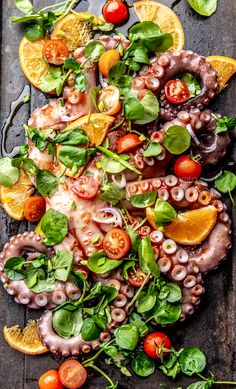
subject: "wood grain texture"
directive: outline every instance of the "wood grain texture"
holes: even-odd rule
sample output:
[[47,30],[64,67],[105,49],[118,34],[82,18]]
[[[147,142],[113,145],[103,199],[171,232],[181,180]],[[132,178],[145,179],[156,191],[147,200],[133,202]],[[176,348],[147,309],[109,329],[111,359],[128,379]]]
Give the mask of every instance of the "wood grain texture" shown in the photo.
[[[182,324],[167,331],[170,335],[176,348],[184,346],[199,346],[206,353],[208,360],[208,369],[215,373],[218,379],[236,380],[236,253],[233,260],[232,250],[227,260],[217,271],[206,277],[205,283],[206,291],[201,305],[196,315]],[[186,39],[186,48],[195,51],[204,55],[217,54],[230,56],[236,58],[236,0],[221,0],[216,14],[209,18],[204,18],[194,13],[189,7],[186,0],[175,1],[169,0],[159,0],[169,6],[175,3],[174,10],[179,16],[184,26]],[[9,389],[37,389],[37,378],[47,370],[58,366],[57,362],[51,355],[36,357],[28,357],[13,350],[7,346],[2,337],[2,329],[4,325],[10,326],[16,324],[24,325],[29,318],[41,316],[39,312],[31,311],[14,303],[0,285],[1,308],[0,315],[0,388]],[[26,81],[20,69],[17,52],[21,33],[20,27],[12,25],[9,21],[9,17],[17,14],[13,0],[2,0],[1,71],[0,118],[2,126],[8,114],[10,102],[18,97]],[[141,389],[144,385],[149,389],[159,388],[174,389],[181,387],[186,388],[187,384],[195,380],[181,377],[175,382],[166,378],[157,370],[153,376],[146,380],[140,379],[133,375],[132,378],[124,378],[117,369],[101,364],[106,372],[111,375],[113,379],[119,381],[121,389]],[[45,100],[42,94],[32,88],[32,97],[30,105],[23,106],[15,118],[7,142],[10,151],[13,145],[19,144],[24,140],[22,124],[26,122],[30,112],[36,107],[43,105]],[[236,86],[236,78],[230,82],[229,87],[219,96],[214,104],[214,110],[224,114],[235,114]],[[1,246],[13,235],[26,228],[26,224],[12,222],[1,210],[0,240]],[[91,389],[101,389],[105,388],[104,379],[91,372],[86,388]],[[36,9],[56,2],[52,0],[35,0]],[[90,0],[91,9],[102,8],[104,0]],[[236,160],[236,148],[235,146],[229,159]],[[88,3],[84,0],[81,4],[80,8],[86,9]],[[233,222],[236,226],[236,216],[234,211]],[[236,248],[234,242],[234,254]]]

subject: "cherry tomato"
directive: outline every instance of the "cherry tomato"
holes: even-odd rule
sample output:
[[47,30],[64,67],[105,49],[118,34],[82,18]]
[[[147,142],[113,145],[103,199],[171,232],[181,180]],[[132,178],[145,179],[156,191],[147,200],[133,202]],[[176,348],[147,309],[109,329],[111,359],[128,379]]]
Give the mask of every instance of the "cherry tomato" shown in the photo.
[[113,64],[119,61],[120,61],[120,55],[117,50],[113,49],[112,49],[104,52],[101,56],[98,63],[99,67],[99,71],[101,72],[104,77],[108,77],[109,71]]
[[140,287],[143,283],[146,277],[146,275],[140,268],[136,268],[135,271],[133,269],[129,269],[128,272],[128,283],[132,286],[136,287]]
[[169,350],[171,347],[171,342],[167,335],[163,333],[159,332],[153,332],[146,337],[144,343],[144,351],[150,358],[155,359],[161,358],[166,356],[167,354],[168,356],[168,352],[164,352],[164,348],[165,349]]
[[119,228],[112,228],[106,235],[103,241],[103,248],[107,256],[112,259],[120,259],[125,256],[125,255],[129,250],[131,246],[129,235],[123,230]]
[[44,198],[42,197],[36,196],[32,196],[27,199],[24,205],[24,216],[28,221],[32,222],[36,222],[40,220],[44,214],[46,210],[46,202]]
[[175,80],[171,80],[167,82],[164,89],[166,97],[171,103],[178,104],[185,102],[190,98],[190,94],[189,90],[187,86],[183,81],[177,79]]
[[80,198],[86,200],[90,200],[94,198],[98,192],[99,186],[97,182],[94,177],[88,176],[80,176],[80,177],[76,179],[72,187],[73,192]]
[[128,152],[134,149],[143,144],[144,143],[140,140],[138,135],[134,134],[127,134],[119,139],[117,143],[117,150],[118,154]]
[[63,389],[63,386],[61,382],[60,383],[59,375],[57,370],[49,370],[40,377],[38,382],[39,386],[39,389]]
[[98,107],[100,110],[102,112],[109,115],[114,115],[118,113],[121,110],[122,106],[119,100],[120,100],[120,94],[119,89],[115,86],[108,86],[100,91],[98,97]]
[[103,9],[103,15],[106,21],[117,25],[122,23],[126,21],[129,15],[128,9],[126,4],[123,1],[119,0],[108,0],[105,5]]
[[62,40],[56,39],[51,39],[46,42],[43,48],[43,56],[50,64],[57,65],[61,65],[63,64],[65,60],[69,55],[69,51],[66,45]]
[[182,179],[198,179],[201,174],[202,169],[201,164],[201,163],[195,161],[188,156],[187,155],[183,155],[177,159],[174,165],[174,171],[176,176]]
[[61,364],[59,371],[59,377],[61,382],[66,388],[73,389],[80,388],[85,382],[87,378],[87,374],[86,370],[81,363],[75,360],[69,360]]

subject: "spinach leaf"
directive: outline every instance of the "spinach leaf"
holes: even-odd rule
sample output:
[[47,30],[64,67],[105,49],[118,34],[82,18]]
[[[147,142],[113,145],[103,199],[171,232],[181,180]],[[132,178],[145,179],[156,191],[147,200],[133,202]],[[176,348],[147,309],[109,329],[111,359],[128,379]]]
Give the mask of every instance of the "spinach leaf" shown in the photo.
[[181,369],[180,370],[180,365],[178,359],[179,355],[182,353],[183,349],[182,349],[178,352],[176,352],[170,353],[168,359],[167,358],[159,368],[164,374],[175,379],[176,377],[179,373]]
[[138,252],[139,247],[141,243],[141,239],[137,232],[130,226],[127,226],[126,229],[126,231],[129,235],[131,242],[132,249],[134,252]]
[[217,7],[218,0],[187,0],[190,6],[199,14],[203,16],[210,16],[216,11]]
[[89,140],[88,136],[86,134],[83,130],[78,128],[74,128],[69,130],[60,132],[53,140],[53,143],[56,143],[66,145],[77,145],[86,144]]
[[2,185],[5,187],[12,187],[18,180],[20,176],[20,172],[19,168],[13,166],[12,163],[12,159],[9,157],[2,157],[4,158],[0,158],[0,185]]
[[22,280],[25,278],[25,274],[24,273],[23,268],[25,261],[26,260],[22,257],[12,257],[6,261],[4,268],[4,270],[6,274],[9,279],[15,281]]
[[106,149],[106,148],[99,146],[97,146],[98,151],[99,150],[105,155],[110,158],[116,160],[114,161],[118,162],[126,168],[127,168],[132,171],[138,174],[139,176],[141,173],[141,172],[135,168],[132,164],[129,163],[119,155],[111,151]]
[[87,150],[79,147],[74,146],[70,146],[62,145],[59,152],[58,158],[62,164],[68,168],[78,168],[84,166],[87,160]]
[[116,174],[120,173],[125,170],[125,166],[123,166],[120,162],[113,160],[113,159],[106,156],[102,156],[101,160],[100,158],[100,163],[103,170],[104,171],[108,173]]
[[236,187],[236,175],[232,172],[228,171],[224,171],[223,174],[218,177],[215,181],[215,186],[219,191],[223,193],[227,193],[233,191]]
[[155,191],[148,191],[147,193],[134,195],[130,197],[130,201],[133,206],[139,208],[145,208],[150,206],[154,204],[156,200],[157,194],[157,192]]
[[196,77],[195,77],[190,73],[185,73],[181,75],[178,78],[184,82],[187,86],[190,93],[190,98],[195,97],[201,93],[201,86],[199,82]]
[[82,312],[81,306],[76,309],[77,310],[71,311],[62,308],[52,312],[52,324],[53,328],[58,335],[63,338],[68,339],[74,336],[78,336],[80,334],[83,323]]
[[96,340],[99,336],[103,329],[98,325],[93,317],[91,317],[84,320],[81,331],[81,335],[83,340],[88,341]]
[[149,238],[148,236],[141,240],[141,243],[139,247],[139,261],[141,269],[146,273],[150,273],[155,276],[159,278],[160,272],[160,271],[155,258],[153,248],[151,244],[150,236]]
[[161,301],[162,300],[166,299],[168,302],[173,303],[181,300],[182,296],[181,289],[179,285],[174,283],[169,282],[165,282],[163,286],[162,286],[158,297]]
[[109,303],[114,300],[117,296],[118,295],[118,291],[117,288],[116,288],[112,286],[108,286],[104,285],[106,286],[102,286],[102,292],[104,296],[105,294],[107,301],[107,303]]
[[103,183],[102,188],[101,186],[102,193],[100,196],[101,199],[109,203],[114,206],[118,204],[123,198],[125,194],[125,193],[124,189],[120,189],[117,187],[116,187],[114,183],[112,183],[106,182],[108,183]]
[[138,313],[142,314],[151,310],[155,305],[157,300],[157,296],[153,287],[150,287],[149,289],[141,293],[139,299],[138,298],[137,311]]
[[150,358],[143,352],[137,352],[134,356],[133,360],[132,361],[132,365],[131,365],[134,372],[138,375],[142,377],[147,377],[153,374],[155,370],[155,361]]
[[161,226],[172,221],[177,217],[177,213],[173,207],[166,201],[162,199],[157,199],[155,206],[155,223],[159,226]]
[[144,114],[142,118],[138,118],[134,121],[136,124],[143,125],[154,121],[157,119],[159,112],[159,103],[157,97],[150,91],[149,90],[141,101],[141,105],[142,105],[144,110]]
[[38,170],[37,174],[36,175],[36,186],[39,193],[44,197],[49,197],[53,195],[57,191],[58,187],[58,178],[52,173],[48,170]]
[[44,242],[47,246],[53,246],[58,244],[62,242],[66,236],[68,232],[68,220],[66,216],[60,212],[53,209],[48,209],[41,220],[41,225],[42,233],[43,231],[45,237]]
[[88,268],[93,272],[97,274],[103,274],[109,272],[113,270],[121,265],[123,261],[121,260],[113,260],[106,257],[104,253],[100,252],[94,254],[88,259],[87,264]]
[[114,334],[116,342],[117,345],[123,349],[129,350],[132,351],[135,349],[137,344],[139,340],[139,331],[136,326],[135,326],[131,324],[124,324],[115,330]]
[[80,290],[85,290],[85,291],[89,290],[89,285],[84,275],[78,271],[75,271],[73,269],[70,273],[70,277],[75,285],[77,285]]
[[159,144],[161,143],[153,142],[149,140],[146,148],[143,153],[143,156],[146,157],[151,157],[160,155],[162,151],[162,146]]
[[147,335],[149,331],[149,329],[146,323],[142,320],[141,316],[134,312],[130,315],[129,320],[129,322],[138,328],[140,336],[141,337],[143,337]]
[[35,163],[32,159],[28,158],[24,158],[23,161],[23,166],[25,171],[30,175],[36,175],[38,171],[38,169]]
[[127,261],[125,262],[122,270],[123,276],[125,280],[128,280],[129,276],[128,275],[128,270],[131,268],[133,268],[134,271],[136,262],[132,260],[131,261]]
[[181,313],[182,307],[181,303],[176,303],[174,304],[170,303],[166,300],[158,300],[156,306],[154,316],[156,323],[161,324],[168,324],[175,323],[179,318]]
[[206,365],[206,358],[203,352],[198,348],[195,348],[189,347],[184,349],[179,358],[180,368],[181,366],[181,371],[185,374],[189,376],[200,373],[205,369]]
[[210,389],[212,387],[213,383],[211,383],[204,381],[199,381],[197,382],[192,384],[187,387],[187,389]]
[[52,259],[52,269],[55,270],[54,275],[54,277],[58,280],[60,280],[66,282],[69,276],[71,269],[73,261],[73,252],[71,251],[61,250],[56,253],[56,254]]
[[101,55],[105,52],[105,48],[104,46],[100,41],[92,40],[85,46],[85,57],[89,59],[94,62],[98,62]]
[[191,137],[188,131],[185,127],[174,125],[167,130],[164,137],[163,142],[164,147],[171,153],[176,155],[181,154],[185,151],[190,147],[191,139]]
[[236,126],[236,116],[230,117],[224,116],[224,117],[217,120],[216,125],[216,134],[224,133],[225,132],[229,130],[233,130]]
[[18,9],[23,13],[29,15],[33,13],[34,13],[34,9],[32,4],[30,0],[15,0],[15,4]]

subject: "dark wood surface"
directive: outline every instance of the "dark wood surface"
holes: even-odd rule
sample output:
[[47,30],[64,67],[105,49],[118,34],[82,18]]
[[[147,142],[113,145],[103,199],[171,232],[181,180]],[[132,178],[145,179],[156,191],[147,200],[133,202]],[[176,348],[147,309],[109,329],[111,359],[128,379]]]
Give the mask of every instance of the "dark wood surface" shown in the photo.
[[[170,335],[176,348],[184,346],[200,346],[207,356],[208,362],[207,366],[219,379],[236,380],[236,253],[233,260],[232,250],[228,258],[219,270],[207,276],[205,281],[206,291],[199,309],[195,316],[180,325],[169,330]],[[159,0],[169,6],[174,4],[174,10],[179,16],[185,29],[186,43],[185,47],[204,55],[216,54],[230,56],[236,58],[236,0],[220,0],[217,13],[208,19],[196,15],[189,7],[186,0],[175,1],[167,0]],[[13,350],[3,341],[2,332],[4,325],[11,326],[15,324],[24,325],[30,317],[39,317],[40,313],[29,310],[13,302],[12,298],[6,293],[0,284],[0,389],[37,389],[37,380],[40,375],[47,370],[58,366],[57,362],[50,354],[38,357],[30,357]],[[22,35],[20,27],[12,25],[9,21],[10,17],[17,14],[13,0],[2,0],[1,67],[1,87],[0,118],[1,128],[9,112],[10,102],[16,99],[27,82],[20,69],[18,57],[18,46]],[[162,388],[176,389],[181,386],[184,388],[194,380],[181,377],[175,382],[166,378],[158,371],[148,379],[143,380],[133,376],[128,379],[121,375],[118,370],[105,365],[103,369],[120,382],[120,388],[138,389],[144,386],[149,389]],[[18,113],[15,118],[7,139],[8,150],[24,141],[24,133],[21,125],[26,122],[31,111],[44,103],[44,96],[32,87],[31,92],[32,97],[31,103],[23,106]],[[214,108],[223,114],[236,114],[236,79],[233,79],[225,91],[220,95],[215,103]],[[11,220],[0,209],[0,237],[1,249],[10,236],[25,230],[27,226],[25,222],[17,223]],[[90,389],[105,389],[104,379],[91,373],[86,387]],[[55,1],[41,0],[35,1],[36,7],[39,8]],[[89,0],[95,9],[103,4],[104,0]],[[86,9],[87,5],[86,1],[82,1],[80,8]],[[233,160],[233,152],[229,156],[229,160]],[[236,217],[234,211],[233,220],[236,225]],[[234,160],[236,160],[236,151],[234,147]],[[236,248],[234,243],[234,254]]]

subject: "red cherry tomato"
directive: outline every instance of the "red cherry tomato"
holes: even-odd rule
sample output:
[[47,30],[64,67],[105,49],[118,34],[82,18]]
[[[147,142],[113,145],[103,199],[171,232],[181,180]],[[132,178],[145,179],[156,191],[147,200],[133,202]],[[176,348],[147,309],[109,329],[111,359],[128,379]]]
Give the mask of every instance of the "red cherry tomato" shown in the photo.
[[87,378],[87,374],[86,370],[83,366],[82,364],[75,360],[69,360],[61,364],[59,371],[59,377],[62,384],[67,388],[72,389],[76,389],[81,387],[85,382]]
[[63,389],[63,386],[59,378],[58,371],[56,370],[49,370],[40,377],[38,382],[39,386],[39,389]]
[[94,198],[98,192],[99,186],[97,182],[93,177],[89,176],[80,176],[80,177],[76,179],[72,187],[73,192],[80,198],[86,200],[90,200]]
[[110,23],[118,25],[126,21],[129,15],[128,9],[126,4],[123,1],[119,0],[108,0],[105,5],[103,9],[103,15],[106,21]]
[[139,268],[136,268],[135,271],[133,269],[129,269],[128,272],[128,283],[132,286],[136,287],[140,287],[143,283],[147,275]]
[[166,97],[171,103],[175,104],[179,104],[185,102],[190,98],[190,94],[189,90],[187,86],[183,81],[177,79],[175,80],[171,80],[167,82],[164,89]]
[[42,197],[37,196],[33,196],[29,198],[28,198],[25,203],[24,206],[24,216],[28,221],[32,222],[36,222],[40,220],[44,214],[46,210],[46,202],[44,198]]
[[62,40],[56,39],[52,39],[47,41],[43,47],[43,56],[47,61],[49,63],[55,65],[61,65],[63,64],[65,60],[69,55],[69,51],[66,45]]
[[127,134],[119,139],[117,142],[117,150],[118,154],[128,152],[134,149],[143,144],[143,143],[139,138],[139,136],[135,134]]
[[202,169],[201,164],[201,163],[195,161],[188,156],[187,155],[183,155],[177,159],[174,165],[174,171],[176,176],[182,179],[198,179],[201,174]]
[[144,343],[144,351],[149,357],[153,359],[157,359],[165,356],[169,354],[168,353],[163,351],[168,350],[171,348],[171,342],[167,335],[163,333],[159,332],[153,332],[146,337]]
[[106,235],[103,241],[103,248],[107,256],[112,259],[120,259],[125,256],[125,255],[129,250],[131,246],[129,235],[123,230],[119,228],[112,228]]
[[101,55],[101,56],[98,63],[99,69],[99,70],[102,74],[104,77],[108,77],[109,71],[113,64],[121,60],[120,55],[117,50],[113,49],[111,49],[106,51]]

